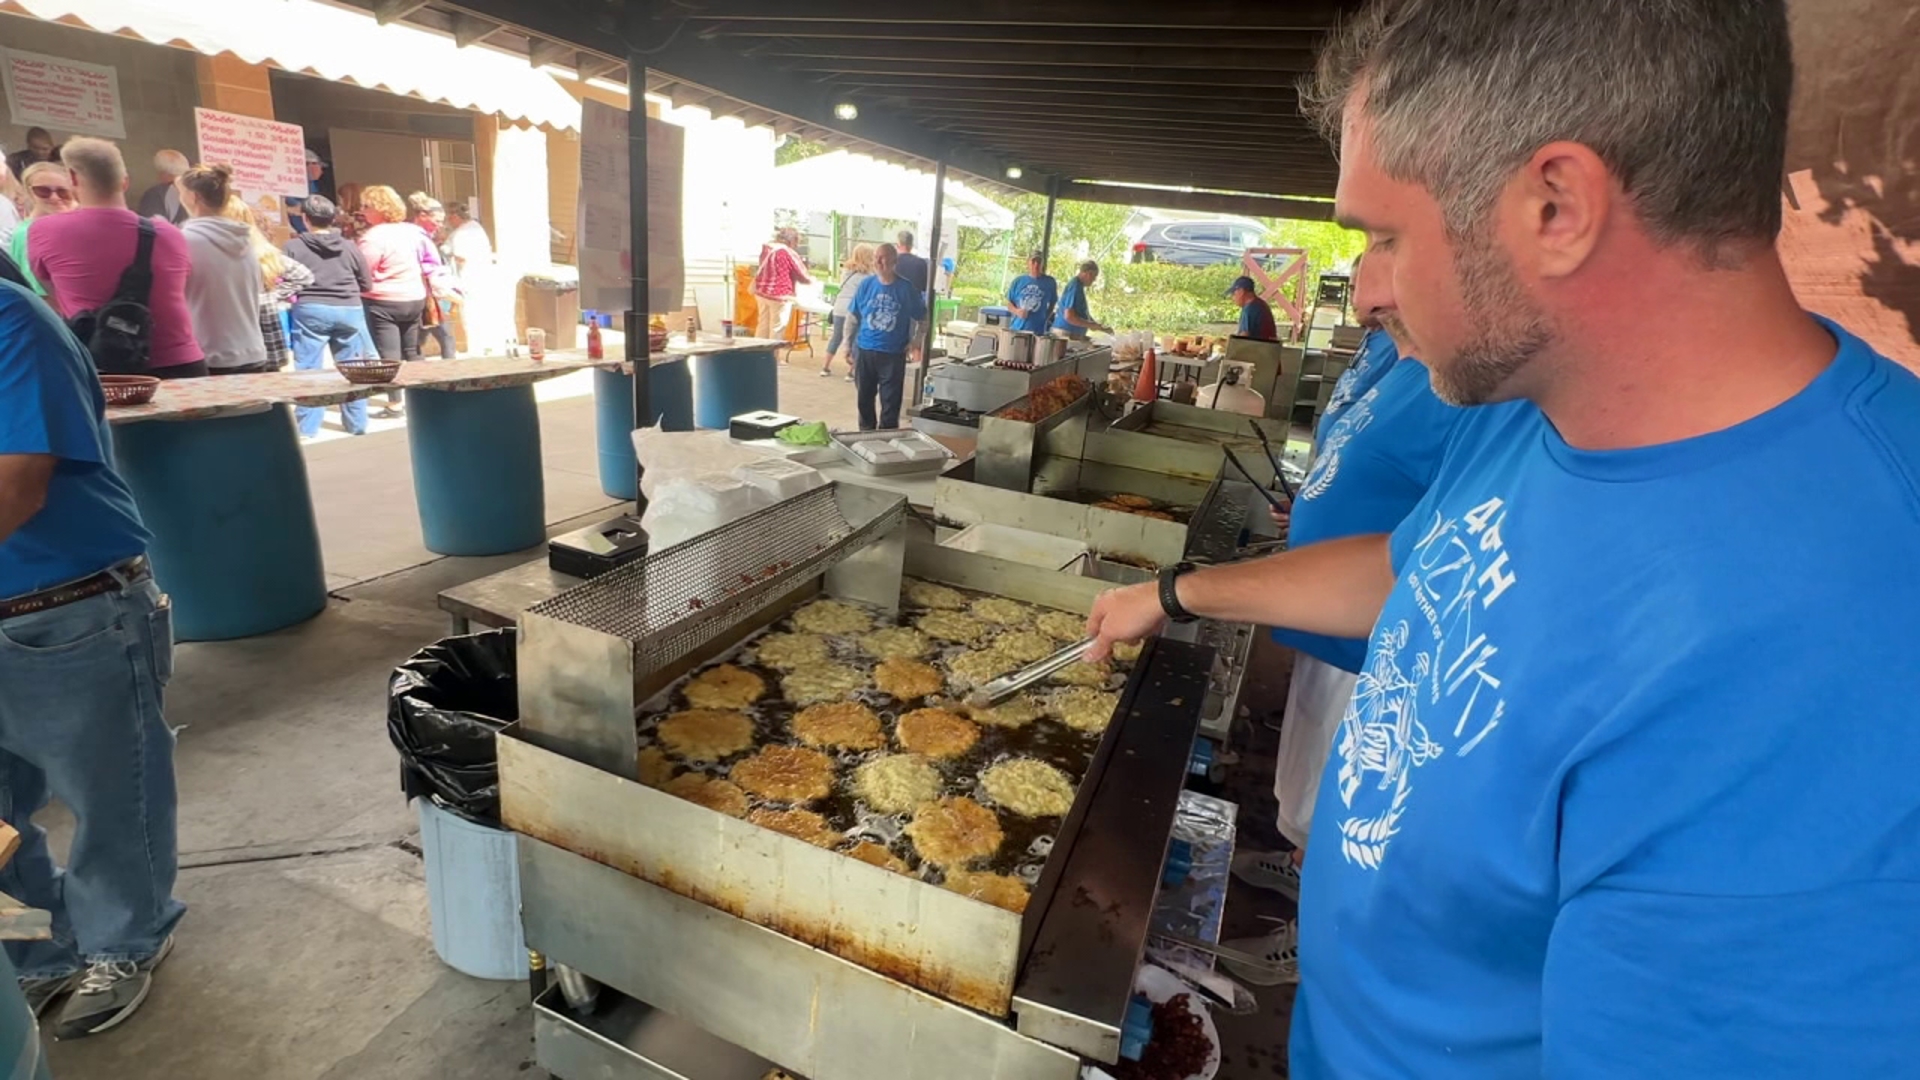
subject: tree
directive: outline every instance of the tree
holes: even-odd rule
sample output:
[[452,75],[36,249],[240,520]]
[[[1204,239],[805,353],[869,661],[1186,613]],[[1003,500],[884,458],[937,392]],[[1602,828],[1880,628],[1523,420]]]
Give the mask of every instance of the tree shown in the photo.
[[789,135],[775,148],[775,166],[781,166],[830,153],[834,149],[824,144]]

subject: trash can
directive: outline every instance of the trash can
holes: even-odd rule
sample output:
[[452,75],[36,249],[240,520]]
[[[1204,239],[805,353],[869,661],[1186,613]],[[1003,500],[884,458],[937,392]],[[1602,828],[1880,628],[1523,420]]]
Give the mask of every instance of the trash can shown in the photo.
[[516,635],[511,628],[445,639],[417,653],[393,672],[389,687],[388,730],[401,759],[402,789],[417,807],[435,951],[450,967],[481,979],[518,980],[529,976],[528,954],[519,917],[519,879],[514,834],[500,827],[495,732],[517,718]]
[[579,330],[581,322],[577,273],[570,268],[554,267],[547,271],[524,275],[518,284],[518,304],[521,316],[516,327],[523,342],[527,328],[537,327],[546,331],[547,348],[555,350],[567,350],[582,346]]

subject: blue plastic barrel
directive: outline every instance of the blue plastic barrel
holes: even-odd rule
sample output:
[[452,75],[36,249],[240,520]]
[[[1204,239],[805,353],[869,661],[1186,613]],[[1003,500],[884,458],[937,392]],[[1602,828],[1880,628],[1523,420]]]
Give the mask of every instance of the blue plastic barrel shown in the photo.
[[175,637],[191,641],[225,640],[267,633],[306,620],[323,610],[328,596],[309,483],[289,405],[277,405],[259,413],[211,419],[122,423],[113,427],[116,462],[153,537],[149,552],[157,584],[172,597]]
[[454,391],[411,388],[407,391],[408,433],[417,503],[426,548],[443,555],[478,556],[505,554],[536,546],[545,540],[544,482],[539,422],[533,386],[529,384],[486,390]]
[[725,429],[733,416],[761,410],[778,411],[778,363],[774,348],[744,349],[690,357],[695,421],[698,427],[706,429]]
[[514,833],[465,820],[424,797],[415,799],[420,826],[421,850],[428,894],[432,938],[436,953],[451,967],[475,978],[518,981],[529,976],[529,956],[519,915],[520,881]]
[[[616,371],[594,369],[599,476],[603,490],[609,497],[632,500],[637,494],[636,460],[631,435],[633,426],[632,377]],[[688,365],[683,359],[651,366],[649,374],[650,402],[658,422],[667,431],[693,430],[692,380]]]

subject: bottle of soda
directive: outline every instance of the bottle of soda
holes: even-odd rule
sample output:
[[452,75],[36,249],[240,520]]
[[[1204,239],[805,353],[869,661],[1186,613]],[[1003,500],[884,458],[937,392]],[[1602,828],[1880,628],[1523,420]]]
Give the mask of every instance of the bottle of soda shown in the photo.
[[600,324],[596,318],[589,326],[586,342],[587,353],[589,360],[604,360],[604,347]]

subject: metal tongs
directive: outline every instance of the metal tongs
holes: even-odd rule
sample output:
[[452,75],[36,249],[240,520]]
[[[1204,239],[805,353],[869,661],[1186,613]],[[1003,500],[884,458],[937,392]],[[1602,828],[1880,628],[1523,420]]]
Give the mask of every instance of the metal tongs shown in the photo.
[[995,705],[1050,676],[1082,658],[1095,639],[1088,638],[1066,647],[1047,657],[1020,670],[987,683],[969,695],[966,702],[969,706],[983,708]]
[[1296,493],[1286,478],[1281,459],[1275,454],[1267,434],[1256,419],[1249,418],[1249,422],[1274,470],[1276,481],[1290,501],[1296,498]]
[[1260,494],[1276,512],[1289,513],[1289,505],[1283,502],[1267,488],[1254,479],[1230,448],[1222,446],[1227,460]]

